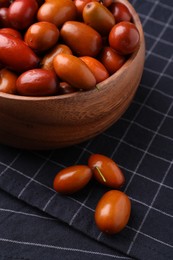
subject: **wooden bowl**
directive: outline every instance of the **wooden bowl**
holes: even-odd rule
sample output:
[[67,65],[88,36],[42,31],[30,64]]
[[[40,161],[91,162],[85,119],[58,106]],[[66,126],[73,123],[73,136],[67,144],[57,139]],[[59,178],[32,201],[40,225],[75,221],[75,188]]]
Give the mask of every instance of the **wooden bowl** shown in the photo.
[[97,88],[89,91],[80,92],[64,95],[45,97],[31,97],[19,96],[10,94],[0,93],[0,142],[15,147],[29,149],[48,149],[64,147],[79,143],[89,139],[97,135],[109,127],[119,119],[126,110],[130,104],[138,87],[143,71],[145,55],[145,44],[142,26],[139,18],[136,12],[127,0],[118,0],[127,6],[132,14],[133,20],[139,31],[140,35],[140,47],[127,61],[117,72],[102,82],[98,84],[99,91]]

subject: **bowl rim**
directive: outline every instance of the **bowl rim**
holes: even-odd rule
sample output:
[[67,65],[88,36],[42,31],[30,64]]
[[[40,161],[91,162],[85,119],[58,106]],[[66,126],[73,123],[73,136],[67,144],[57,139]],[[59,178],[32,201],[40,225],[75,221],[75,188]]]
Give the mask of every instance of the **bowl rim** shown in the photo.
[[128,0],[115,0],[115,2],[124,3],[122,4],[126,5],[130,12],[131,13],[133,22],[137,27],[139,31],[140,37],[140,41],[139,48],[133,53],[130,56],[119,70],[118,70],[113,74],[103,81],[97,84],[95,88],[88,90],[84,91],[79,91],[72,93],[62,95],[42,96],[38,97],[32,96],[21,96],[21,95],[5,93],[0,91],[0,98],[16,100],[21,101],[40,101],[59,100],[63,100],[67,99],[71,97],[77,97],[81,98],[79,97],[87,94],[85,93],[93,93],[100,90],[106,86],[104,85],[108,83],[113,80],[114,80],[119,77],[120,74],[123,73],[135,58],[137,55],[140,49],[141,45],[141,41],[143,38],[143,30],[141,22],[139,17],[136,11],[133,7],[131,3],[128,2]]

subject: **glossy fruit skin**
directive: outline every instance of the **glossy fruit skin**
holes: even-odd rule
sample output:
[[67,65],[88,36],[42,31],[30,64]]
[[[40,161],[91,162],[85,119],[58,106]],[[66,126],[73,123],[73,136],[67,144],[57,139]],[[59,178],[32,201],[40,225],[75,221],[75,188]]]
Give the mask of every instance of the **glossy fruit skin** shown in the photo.
[[25,43],[25,42],[20,39],[8,34],[2,33],[0,33],[0,63],[7,67],[8,68],[13,70],[17,72],[22,72],[31,69],[36,68],[38,65],[40,60],[39,59],[36,55]]
[[73,165],[75,166],[70,166],[60,171],[55,177],[53,183],[53,188],[58,192],[64,194],[72,194],[80,190],[86,186],[92,177],[92,173],[91,169],[87,166],[83,165]]
[[15,0],[10,6],[8,12],[8,16],[11,26],[16,29],[20,30],[25,29],[30,26],[33,22],[36,15],[38,9],[38,5],[36,0]]
[[115,25],[114,26],[111,30],[109,34],[109,45],[119,53],[123,55],[131,54],[132,53],[137,50],[139,46],[140,38],[139,32],[137,28],[133,23],[124,21],[126,22],[121,22]]
[[8,17],[8,8],[7,7],[3,7],[1,8],[0,9],[0,28],[3,27],[1,28],[6,27],[10,27],[10,23]]
[[64,44],[57,44],[55,47],[48,52],[46,53],[41,62],[41,67],[45,69],[51,70],[55,69],[53,67],[53,60],[56,55],[62,53],[72,54],[72,52],[68,46]]
[[131,209],[131,204],[130,200],[126,194],[120,191],[116,190],[113,190],[106,192],[101,198],[98,203],[95,210],[95,221],[98,228],[101,231],[108,234],[115,234],[119,232],[124,229],[128,222],[130,217]]
[[24,39],[28,46],[32,49],[37,52],[41,52],[49,49],[54,46],[57,42],[59,38],[59,31],[57,27],[52,23],[48,22],[38,22],[33,24],[28,28],[28,29],[25,35]]
[[86,5],[85,6],[83,10],[83,18],[84,22],[93,28],[97,31],[102,35],[108,35],[111,29],[115,24],[115,19],[113,15],[104,5],[97,2],[91,2]]
[[57,94],[58,90],[59,83],[56,74],[52,71],[50,71],[42,69],[32,69],[34,70],[29,70],[21,74],[17,80],[16,84],[17,90],[17,91],[20,95],[29,96],[45,96]]
[[114,16],[115,18],[116,23],[118,23],[122,21],[126,21],[130,22],[132,18],[132,16],[130,12],[127,7],[123,4],[118,2],[114,3],[112,3],[109,8],[109,9]]
[[121,68],[123,64],[124,64],[126,60],[125,56],[118,54],[115,50],[108,46],[107,46],[103,48],[99,56],[99,59],[101,62],[105,67],[109,73],[111,75]]
[[96,84],[96,80],[94,76],[90,70],[84,62],[79,58],[70,54],[62,53],[63,54],[58,54],[54,59],[53,61],[54,69],[60,79],[68,83],[73,87],[80,89],[88,90],[94,88]]
[[18,76],[14,73],[10,71],[7,69],[4,69],[0,70],[0,92],[2,92],[10,94],[15,94],[16,92],[16,83]]
[[75,20],[77,15],[77,10],[75,5],[73,1],[69,0],[54,0],[50,1],[47,1],[40,7],[38,11],[37,16],[38,21],[47,21],[53,23],[58,27],[60,27],[67,21],[71,20]]
[[1,28],[0,31],[0,33],[6,33],[11,35],[20,39],[22,39],[22,36],[20,32],[19,31],[12,28]]
[[81,56],[88,56],[95,57],[99,52],[102,46],[102,39],[100,34],[95,30],[89,26],[81,22],[73,21],[69,21],[65,23],[64,24],[60,31],[60,35],[64,41],[76,55]]
[[[110,158],[104,155],[98,154],[92,154],[89,158],[88,162],[88,166],[92,169],[95,179],[100,183],[106,186],[113,188],[119,188],[124,184],[125,180],[125,178],[122,172],[116,163]],[[104,180],[103,177],[101,175],[101,174],[104,176]]]
[[79,58],[83,61],[84,61],[91,71],[95,77],[96,79],[96,83],[102,82],[104,80],[109,77],[109,73],[108,72],[102,63],[96,59],[92,57],[87,56],[83,56]]
[[83,17],[82,16],[83,10],[86,4],[90,2],[95,2],[93,1],[97,2],[100,0],[74,0],[74,3],[76,7],[78,16],[79,19]]

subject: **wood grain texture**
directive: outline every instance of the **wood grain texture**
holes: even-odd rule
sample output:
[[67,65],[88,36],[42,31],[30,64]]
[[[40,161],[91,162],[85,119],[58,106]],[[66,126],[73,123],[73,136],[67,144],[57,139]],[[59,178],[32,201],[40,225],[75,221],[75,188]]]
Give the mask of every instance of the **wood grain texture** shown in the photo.
[[143,30],[138,15],[127,0],[118,0],[128,7],[132,14],[134,22],[139,30],[140,36],[140,47],[118,71],[106,80],[98,84],[98,88],[84,92],[79,92],[65,95],[49,97],[25,97],[0,93],[0,142],[15,147],[29,149],[48,149],[64,147],[79,143],[89,139],[100,133],[109,127],[119,119],[129,106],[139,85],[143,71],[145,56],[145,44]]

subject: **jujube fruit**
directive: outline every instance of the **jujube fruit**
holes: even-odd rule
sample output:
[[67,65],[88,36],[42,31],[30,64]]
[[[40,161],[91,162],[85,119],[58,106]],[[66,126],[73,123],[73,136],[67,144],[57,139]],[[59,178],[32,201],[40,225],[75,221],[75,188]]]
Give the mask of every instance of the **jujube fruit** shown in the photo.
[[38,11],[37,16],[38,21],[47,21],[53,23],[58,27],[60,27],[67,21],[71,20],[75,20],[77,15],[77,10],[75,5],[73,1],[69,0],[50,0],[52,1],[47,1],[42,5],[41,6]]
[[89,68],[95,77],[96,79],[96,83],[98,83],[108,78],[109,77],[109,73],[108,72],[102,63],[100,62],[95,58],[87,56],[84,56],[80,57],[81,60],[85,62],[85,63]]
[[140,39],[139,32],[137,28],[134,23],[124,21],[114,25],[109,34],[109,45],[119,53],[123,55],[131,54],[132,53],[137,50],[138,46],[139,48],[139,43]]
[[35,18],[37,10],[38,10],[38,5],[36,0],[15,0],[14,3],[13,1],[9,7],[8,14],[8,18],[12,27],[19,30],[25,29],[30,26],[33,22]]
[[70,166],[61,170],[55,177],[53,182],[53,186],[56,191],[63,194],[72,194],[80,190],[86,186],[92,177],[92,173],[91,169],[87,166],[83,165],[73,165],[75,166]]
[[30,69],[36,68],[38,65],[40,60],[34,52],[26,45],[24,41],[11,35],[3,33],[0,33],[0,63],[7,67],[8,68],[13,70],[17,72],[21,72],[26,71]]
[[121,68],[124,63],[125,63],[126,59],[126,57],[125,56],[118,53],[112,48],[109,46],[105,46],[100,53],[99,58],[99,59],[105,67],[110,74],[111,75]]
[[88,2],[90,3],[86,4],[83,10],[83,18],[84,22],[93,28],[97,31],[102,35],[106,35],[110,32],[111,28],[115,25],[115,19],[112,13],[103,5],[97,2]]
[[29,70],[21,74],[17,80],[16,84],[17,90],[17,91],[20,95],[31,96],[44,96],[53,95],[57,93],[58,91],[59,83],[58,79],[56,75],[53,71],[41,69],[32,69],[34,70]]
[[88,166],[92,169],[93,173],[93,175],[97,181],[106,186],[114,188],[121,188],[125,181],[125,179],[124,175],[121,170],[115,162],[110,158],[104,155],[98,154],[92,154],[89,158],[88,162]]
[[121,191],[115,190],[111,190],[107,192],[101,197],[101,198],[98,203],[95,210],[95,221],[98,228],[101,231],[108,234],[115,234],[119,232],[124,229],[128,222],[130,217],[131,209],[131,204],[130,200],[126,194]]
[[28,46],[32,49],[37,52],[41,52],[49,49],[54,46],[57,42],[59,38],[59,31],[57,27],[52,23],[48,22],[38,22],[31,25],[26,32],[24,39]]
[[132,16],[130,12],[127,7],[123,4],[118,2],[114,2],[116,3],[112,3],[109,8],[109,9],[114,16],[115,18],[116,23],[118,23],[124,21],[128,21],[130,22],[132,18]]
[[101,49],[102,45],[102,39],[100,34],[95,30],[89,26],[81,22],[75,21],[69,21],[65,23],[64,23],[60,31],[60,34],[63,40],[77,56],[90,56],[94,57],[98,54]]
[[62,54],[59,54],[54,58],[53,63],[54,69],[58,76],[61,80],[65,81],[74,87],[78,89],[82,89],[87,90],[94,88],[96,84],[96,80],[94,76],[90,70],[84,62],[79,58],[73,55],[68,54],[64,53],[60,53]]

